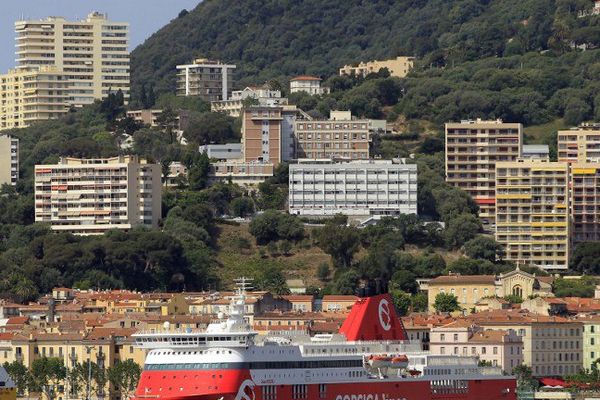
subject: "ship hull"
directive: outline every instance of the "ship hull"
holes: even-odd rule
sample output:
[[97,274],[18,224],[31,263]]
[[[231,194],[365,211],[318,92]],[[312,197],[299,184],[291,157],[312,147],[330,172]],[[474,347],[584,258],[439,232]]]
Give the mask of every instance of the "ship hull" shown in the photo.
[[282,384],[260,385],[253,382],[248,371],[184,371],[171,371],[151,372],[145,371],[142,375],[134,400],[262,400],[429,400],[516,400],[515,379],[482,379],[465,380],[467,384],[462,387],[447,387],[436,385],[425,379],[401,380],[374,379],[369,381],[334,383],[300,382],[296,384]]

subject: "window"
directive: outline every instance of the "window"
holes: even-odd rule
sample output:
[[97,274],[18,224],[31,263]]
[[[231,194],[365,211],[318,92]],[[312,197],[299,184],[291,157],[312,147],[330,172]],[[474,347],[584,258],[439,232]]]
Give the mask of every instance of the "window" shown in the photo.
[[324,399],[327,397],[326,394],[326,384],[319,384],[319,398]]
[[496,347],[493,347],[493,354],[496,355],[498,354],[498,347],[494,346]]
[[440,340],[443,341],[445,340],[445,334],[440,334]]
[[484,347],[486,346],[482,347],[481,352],[481,354],[486,354],[486,347]]
[[263,387],[263,400],[276,400],[277,396],[277,387],[274,385],[268,385]]
[[306,399],[307,397],[307,386],[305,385],[293,385],[292,390],[292,399],[297,400]]
[[441,347],[440,350],[440,354],[443,355],[445,354],[445,347]]
[[458,334],[454,334],[454,340],[455,342],[458,341]]

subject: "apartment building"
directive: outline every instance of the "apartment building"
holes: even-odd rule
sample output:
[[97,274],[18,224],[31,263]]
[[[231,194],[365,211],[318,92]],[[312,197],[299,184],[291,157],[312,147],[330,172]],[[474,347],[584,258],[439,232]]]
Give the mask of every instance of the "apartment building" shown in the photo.
[[478,120],[466,120],[459,123],[449,123],[445,124],[446,150],[446,182],[469,193],[480,207],[479,216],[486,230],[493,231],[495,215],[495,167],[497,162],[504,162],[515,161],[521,154],[523,125],[516,123],[505,123],[500,120],[488,121]]
[[158,127],[158,118],[162,115],[163,109],[140,109],[138,110],[130,110],[126,112],[126,116],[140,123],[153,127]]
[[475,325],[469,320],[458,320],[440,327],[432,327],[430,333],[430,353],[434,355],[478,356],[481,361],[490,363],[493,367],[499,367],[507,374],[511,374],[514,368],[523,363],[523,343],[522,338],[518,336],[514,330],[485,330]]
[[41,20],[22,20],[15,22],[16,44],[16,58],[17,68],[55,66],[66,75],[69,82],[69,104],[76,106],[91,104],[95,100],[107,97],[110,92],[122,91],[126,102],[129,98],[130,84],[129,23],[109,21],[107,14],[92,12],[82,21],[68,21],[61,17],[51,17]]
[[567,162],[544,162],[540,160],[528,160],[515,162],[500,162],[496,164],[496,240],[505,247],[505,259],[519,264],[534,265],[544,269],[568,269],[570,243],[569,210],[569,170]]
[[534,376],[538,377],[549,376],[563,376],[576,373],[582,368],[583,362],[583,330],[581,322],[560,317],[552,316],[544,316],[528,312],[527,310],[495,310],[468,315],[467,319],[483,329],[494,330],[514,330],[523,342],[523,363],[531,367]]
[[9,135],[0,135],[0,187],[4,184],[12,185],[14,186],[19,178],[19,139],[16,138]]
[[571,236],[573,244],[584,242],[600,241],[600,163],[578,162],[574,162],[570,164],[570,188],[571,228],[572,229]]
[[370,120],[353,119],[349,111],[337,112],[333,110],[328,120],[313,120],[295,121],[295,159],[328,159],[365,160],[369,159],[370,131]]
[[242,158],[242,143],[229,143],[225,144],[213,144],[203,145],[199,146],[199,153],[207,153],[207,156],[212,159],[223,160],[234,160]]
[[549,145],[545,144],[531,144],[525,145],[525,143],[522,147],[521,159],[537,159],[546,161],[550,161],[549,149]]
[[211,103],[211,112],[222,112],[233,117],[239,117],[241,114],[245,104],[255,104],[261,106],[273,106],[288,105],[288,99],[281,96],[281,91],[277,90],[273,90],[269,87],[265,85],[263,86],[250,86],[238,91],[232,91],[230,98],[222,101],[216,101]]
[[580,126],[566,130],[559,130],[557,136],[557,155],[558,161],[570,162],[600,162],[600,124],[581,124]]
[[231,182],[243,186],[254,186],[273,176],[274,170],[274,164],[268,162],[252,161],[246,162],[242,160],[230,160],[211,163],[209,175],[210,182],[221,181]]
[[289,214],[316,216],[331,216],[339,213],[357,217],[369,217],[396,216],[402,214],[417,214],[417,164],[407,164],[401,160],[370,160],[335,163],[330,160],[302,160],[295,164],[289,164]]
[[176,66],[177,72],[176,92],[177,96],[197,96],[208,102],[224,101],[229,99],[233,82],[233,71],[236,67],[236,65],[222,63],[219,61],[200,58],[195,60],[190,64]]
[[11,69],[7,74],[0,75],[0,130],[26,127],[37,121],[55,119],[68,112],[70,95],[68,78],[66,74],[53,66]]
[[157,164],[148,164],[145,159],[140,159],[135,156],[120,156],[106,159],[91,159],[61,158],[58,164],[42,165],[35,165],[35,221],[48,223],[53,230],[70,232],[76,234],[101,234],[110,229],[129,229],[136,225],[145,225],[157,228],[161,213],[161,167]]
[[290,93],[305,92],[311,95],[321,95],[329,93],[329,88],[320,86],[322,79],[317,77],[304,75],[302,76],[298,76],[290,79]]
[[591,370],[593,363],[600,359],[600,315],[584,315],[577,318],[577,321],[581,322],[583,335],[582,339],[583,345],[583,369]]
[[342,68],[340,68],[339,73],[340,76],[347,75],[351,75],[364,77],[371,73],[377,73],[381,69],[386,68],[390,72],[390,76],[404,78],[412,68],[416,58],[412,57],[399,56],[394,59],[384,60],[375,60],[367,62],[361,62],[357,65],[346,65]]

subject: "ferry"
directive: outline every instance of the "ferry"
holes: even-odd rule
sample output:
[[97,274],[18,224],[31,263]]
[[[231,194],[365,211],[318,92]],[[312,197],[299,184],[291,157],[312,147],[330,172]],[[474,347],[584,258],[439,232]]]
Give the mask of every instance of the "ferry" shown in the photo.
[[507,376],[497,367],[479,366],[478,357],[431,355],[421,350],[420,343],[409,342],[400,319],[396,315],[391,298],[387,293],[364,294],[356,302],[337,334],[322,334],[311,336],[303,332],[295,334],[288,332],[260,335],[251,328],[244,317],[247,294],[243,282],[232,299],[229,315],[214,321],[203,331],[188,330],[180,332],[141,332],[135,335],[136,345],[147,350],[145,365],[132,400],[162,399],[167,400],[431,400],[517,400],[515,376]]

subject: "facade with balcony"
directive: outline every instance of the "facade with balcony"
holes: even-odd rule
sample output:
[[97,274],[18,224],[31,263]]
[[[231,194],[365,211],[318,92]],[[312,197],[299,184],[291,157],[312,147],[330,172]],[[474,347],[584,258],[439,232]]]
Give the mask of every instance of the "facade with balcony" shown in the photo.
[[4,184],[15,185],[19,177],[19,139],[8,135],[0,135],[0,187]]

